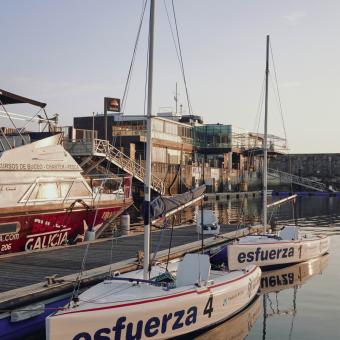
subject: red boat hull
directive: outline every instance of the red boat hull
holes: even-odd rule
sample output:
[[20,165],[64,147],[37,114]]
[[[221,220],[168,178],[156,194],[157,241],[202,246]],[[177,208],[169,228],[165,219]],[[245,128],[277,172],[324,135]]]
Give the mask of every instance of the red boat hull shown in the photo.
[[31,213],[0,217],[0,255],[24,251],[31,251],[35,250],[80,242],[84,239],[85,233],[88,229],[98,230],[102,227],[103,223],[115,216],[119,216],[131,203],[126,201],[120,205],[100,207],[96,209],[79,208],[69,211],[64,209],[48,211],[41,213]]

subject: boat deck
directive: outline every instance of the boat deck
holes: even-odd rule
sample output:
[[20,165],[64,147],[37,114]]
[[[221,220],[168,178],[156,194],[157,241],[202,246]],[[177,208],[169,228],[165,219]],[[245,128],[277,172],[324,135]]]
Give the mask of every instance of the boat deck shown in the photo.
[[[5,256],[0,259],[0,309],[11,308],[36,301],[40,299],[53,296],[71,290],[79,273],[82,261],[87,247],[87,243],[72,246],[68,246],[28,253],[22,253]],[[136,269],[138,265],[136,258],[138,251],[143,249],[143,239],[144,235],[140,233],[115,239],[100,239],[92,242],[88,248],[87,258],[82,278],[84,285],[94,284],[106,276],[110,265],[112,270],[118,270],[122,272]],[[200,237],[196,232],[196,225],[176,227],[173,232],[171,258],[178,257],[186,253],[199,250],[201,245]],[[223,243],[230,239],[248,234],[248,228],[238,228],[234,225],[221,226],[221,233],[224,237],[216,238],[205,234],[205,245],[209,247]],[[152,233],[152,251],[158,250],[157,260],[167,258],[171,232],[170,228],[162,231],[157,230]],[[57,275],[57,280],[46,285],[46,277]]]

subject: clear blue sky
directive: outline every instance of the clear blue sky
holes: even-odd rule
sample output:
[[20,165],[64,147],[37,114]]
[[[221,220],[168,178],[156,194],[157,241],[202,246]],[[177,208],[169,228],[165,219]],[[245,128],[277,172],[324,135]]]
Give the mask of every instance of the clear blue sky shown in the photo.
[[[265,59],[265,36],[270,33],[276,64],[289,144],[292,152],[340,152],[339,130],[340,122],[340,1],[322,0],[278,1],[262,0],[175,0],[189,90],[193,109],[196,114],[202,114],[206,122],[232,124],[247,130],[256,130],[256,113],[264,73]],[[143,0],[25,0],[2,0],[0,16],[2,38],[1,49],[1,88],[47,102],[48,114],[60,113],[63,126],[71,124],[73,116],[89,114],[102,111],[104,96],[122,96],[132,52]],[[180,100],[186,109],[185,93],[164,7],[164,0],[157,0],[157,19],[156,23],[154,112],[164,106],[174,106],[173,97],[175,82],[179,83]],[[145,22],[136,61],[135,70],[126,109],[126,114],[143,114],[147,35]],[[281,120],[273,95],[270,102],[269,129],[271,133],[283,136]]]

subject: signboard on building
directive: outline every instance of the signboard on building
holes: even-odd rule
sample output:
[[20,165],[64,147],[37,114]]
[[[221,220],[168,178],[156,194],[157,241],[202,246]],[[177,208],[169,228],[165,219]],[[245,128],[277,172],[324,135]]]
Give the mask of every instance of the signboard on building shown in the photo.
[[105,97],[104,99],[104,103],[105,111],[116,112],[120,112],[121,107],[120,106],[120,99],[118,98],[113,98]]

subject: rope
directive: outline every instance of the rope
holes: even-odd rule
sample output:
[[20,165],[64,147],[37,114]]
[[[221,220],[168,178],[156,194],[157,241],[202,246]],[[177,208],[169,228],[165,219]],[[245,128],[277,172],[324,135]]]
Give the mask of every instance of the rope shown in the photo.
[[[255,120],[256,134],[258,134],[260,124],[262,108],[263,108],[263,101],[265,89],[265,74],[264,76],[260,93],[260,95],[257,107],[256,119]],[[240,209],[240,216],[244,218],[245,214],[245,202],[247,198],[244,196],[242,199]],[[249,171],[249,169],[251,161],[254,157],[255,153],[255,147],[249,154],[247,159],[247,163],[246,164]],[[240,228],[242,223],[241,219],[240,219],[236,227],[238,229]],[[250,174],[248,170],[248,172],[248,181]],[[257,122],[257,127],[256,125]]]
[[19,131],[20,133],[24,131],[25,129],[30,123],[31,122],[35,119],[36,115],[37,117],[40,112],[41,112],[42,108],[40,108],[26,123]]
[[192,108],[190,100],[189,95],[186,77],[184,69],[184,65],[182,51],[180,42],[179,33],[176,15],[175,11],[174,0],[172,0],[171,5],[172,3],[172,8],[174,20],[176,31],[177,40],[178,48],[180,59],[180,65],[184,83],[185,87],[187,102],[188,106],[189,114],[192,114]]
[[173,237],[174,225],[175,218],[173,215],[172,219],[171,228],[171,232],[170,236],[168,252],[166,264],[166,268],[165,269],[167,273],[168,270],[168,266],[170,259],[170,255],[172,244]]
[[[81,280],[85,267],[89,249],[91,243],[89,242],[86,246],[82,261],[82,262],[79,274],[78,274],[72,295],[68,305],[68,307],[70,307],[71,301],[78,302],[79,300],[78,296],[80,288]],[[94,209],[96,210],[95,215],[93,220],[92,229],[94,228],[94,227],[98,212],[98,205],[96,209],[95,204],[96,197],[95,195],[93,202]],[[97,204],[99,204],[102,192],[102,187],[103,189],[104,184],[107,180],[108,179],[104,179],[101,184],[99,192],[99,198]]]
[[166,0],[163,0],[163,1],[165,8],[168,21],[171,33],[172,38],[174,45],[178,60],[178,61],[181,66],[181,61],[180,56],[174,34],[173,29],[171,22],[170,16],[168,10],[166,3]]
[[[274,56],[271,43],[270,41],[270,52],[273,65],[276,87],[276,93],[274,90],[274,93],[278,96],[274,98],[276,98],[278,103],[282,124],[284,132],[284,134],[286,142],[286,146],[288,149],[288,142],[285,124],[283,111],[281,98],[279,90],[278,82],[278,78],[276,69]],[[292,173],[292,167],[291,156],[290,158],[288,153],[288,155],[289,174],[290,173]],[[292,177],[291,179],[290,186],[291,192],[293,192],[293,188]],[[293,212],[293,217],[294,215],[294,210]]]
[[148,0],[145,0],[142,7],[142,12],[140,18],[138,29],[133,52],[126,82],[123,95],[122,102],[122,112],[126,111],[125,110],[127,98],[131,81],[131,78],[136,56],[138,45],[140,39],[140,35],[143,23],[147,1]]
[[[5,112],[7,116],[8,120],[9,119],[13,126],[15,130],[17,130],[18,133],[22,140],[24,144],[24,145],[28,143],[26,141],[25,139],[15,124],[12,118],[11,119],[11,115],[8,112],[5,106],[0,99],[0,104]],[[9,144],[11,147],[11,148],[13,147]],[[6,136],[5,139],[7,140]]]
[[168,225],[167,222],[167,220],[165,220],[162,228],[161,229],[159,239],[157,243],[155,251],[153,253],[153,257],[151,261],[151,265],[155,263],[156,257],[158,252],[163,239],[164,234],[164,230],[166,230]]
[[278,98],[279,105],[281,118],[284,132],[285,138],[287,142],[287,136],[284,119],[283,114],[282,104],[279,90],[278,83],[278,79],[275,64],[274,57],[272,49],[271,42],[270,43],[270,51],[273,64],[274,75],[275,77],[277,94]]

